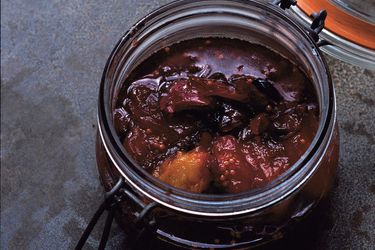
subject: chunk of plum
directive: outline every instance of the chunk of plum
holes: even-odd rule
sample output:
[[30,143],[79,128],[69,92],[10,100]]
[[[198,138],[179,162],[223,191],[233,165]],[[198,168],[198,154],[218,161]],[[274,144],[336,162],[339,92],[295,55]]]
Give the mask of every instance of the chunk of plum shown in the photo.
[[247,102],[249,99],[249,84],[239,84],[235,87],[226,84],[218,80],[195,77],[190,77],[187,79],[179,79],[170,84],[166,92],[161,94],[160,103],[160,109],[168,113],[174,113],[179,111],[193,109],[203,107],[215,107],[215,99],[212,97],[219,97],[240,102]]
[[196,132],[203,126],[202,121],[192,114],[188,113],[179,113],[171,117],[167,117],[167,120],[169,128],[174,131],[179,138],[181,138],[187,136]]
[[236,89],[239,89],[248,93],[248,99],[252,106],[256,108],[257,109],[263,109],[268,105],[270,101],[266,95],[265,95],[253,84],[254,78],[249,76],[232,76],[230,79],[230,83],[234,85]]
[[245,144],[238,143],[233,136],[224,136],[216,139],[213,143],[212,149],[213,155],[216,159],[217,163],[212,171],[214,175],[216,183],[223,188],[226,193],[238,193],[242,192],[265,185],[277,177],[290,166],[289,162],[289,158],[285,156],[283,145],[275,142],[269,141],[264,142],[258,137]]
[[285,137],[289,137],[291,136],[301,128],[302,122],[303,117],[307,109],[306,105],[300,104],[294,106],[279,110],[274,117],[270,126],[270,129],[272,133],[278,136]]
[[259,114],[253,118],[251,120],[248,127],[250,128],[252,134],[257,135],[259,135],[266,131],[268,128],[270,123],[268,115],[264,113],[261,113]]
[[126,132],[128,128],[130,123],[131,123],[131,119],[129,113],[123,108],[119,108],[115,109],[113,117],[115,129],[117,133],[121,136],[123,136]]
[[212,74],[208,77],[211,79],[217,80],[225,83],[228,83],[228,79],[226,78],[225,74],[224,74],[220,72],[216,72]]
[[124,139],[123,144],[124,147],[130,154],[134,159],[136,161],[143,166],[147,166],[153,162],[156,158],[162,155],[167,152],[167,148],[165,142],[161,136],[157,136],[150,133],[149,130],[144,130],[138,126],[134,126],[129,132]]
[[258,136],[269,130],[270,124],[270,119],[268,114],[264,113],[260,113],[251,119],[247,127],[244,128],[239,132],[238,137],[240,141],[245,142],[250,140],[256,136]]
[[255,187],[254,182],[255,174],[251,167],[247,162],[245,156],[241,151],[241,146],[236,140],[233,136],[228,135],[226,136],[220,137],[214,140],[212,147],[212,153],[215,158],[217,163],[213,168],[212,172],[214,173],[215,178],[215,182],[221,187],[228,193],[240,193]]
[[163,115],[159,107],[159,100],[157,88],[158,88],[158,83],[155,79],[148,78],[139,80],[131,84],[128,89],[128,100],[126,104],[126,107],[131,114],[132,119],[143,129],[153,128],[154,130],[163,129],[166,125],[163,119]]
[[200,149],[201,148],[197,148],[193,150],[188,152],[183,152],[179,151],[176,155],[172,156],[165,160],[162,164],[153,174],[154,176],[158,178],[164,182],[177,188],[196,193],[201,193],[207,189],[212,179],[208,166],[209,157],[209,153]]
[[279,101],[282,100],[282,96],[281,95],[275,87],[273,82],[268,79],[266,79],[258,78],[254,80],[253,83],[258,89],[260,91],[265,95],[275,101]]
[[216,115],[218,117],[216,117],[218,124],[219,129],[223,132],[228,132],[243,125],[246,120],[247,117],[245,112],[235,105],[227,103],[223,103],[219,111]]
[[319,124],[319,122],[314,110],[309,110],[311,111],[306,112],[303,117],[301,122],[300,129],[295,133],[291,136],[282,141],[285,148],[286,155],[289,157],[291,162],[296,162],[303,153],[307,150],[315,136],[315,132],[314,134],[313,131],[317,131]]
[[173,82],[169,87],[166,93],[162,93],[160,100],[160,109],[168,113],[172,113],[184,110],[197,108],[202,107],[214,106],[214,101],[212,97],[207,94],[207,88],[204,84],[199,81],[192,81],[189,79],[180,79]]
[[287,169],[289,168],[290,164],[290,160],[285,154],[285,149],[283,145],[268,139],[264,140],[257,135],[252,141],[245,143],[242,151],[246,156],[246,160],[252,167],[254,172],[257,173],[257,178],[255,179],[257,187],[265,185],[274,179]]

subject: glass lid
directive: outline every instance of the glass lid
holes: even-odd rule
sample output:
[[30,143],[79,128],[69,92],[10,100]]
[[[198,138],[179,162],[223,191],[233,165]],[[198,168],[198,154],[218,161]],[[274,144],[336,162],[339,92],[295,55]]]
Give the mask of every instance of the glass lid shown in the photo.
[[296,5],[291,8],[293,14],[301,21],[305,23],[311,23],[311,13],[317,13],[321,10],[326,10],[328,14],[325,23],[325,27],[320,34],[321,39],[326,40],[334,45],[323,46],[322,50],[331,55],[347,62],[371,69],[375,69],[375,0],[317,0],[313,1],[309,0],[298,0]]

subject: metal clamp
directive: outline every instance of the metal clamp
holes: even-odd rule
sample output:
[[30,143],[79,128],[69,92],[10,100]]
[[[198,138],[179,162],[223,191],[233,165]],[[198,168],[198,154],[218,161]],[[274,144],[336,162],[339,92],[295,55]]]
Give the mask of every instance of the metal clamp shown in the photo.
[[288,9],[293,5],[294,7],[297,3],[297,1],[295,0],[277,0],[273,2],[273,4],[278,5],[283,9],[283,10]]
[[[319,34],[323,29],[325,24],[325,20],[327,16],[327,12],[326,10],[322,10],[318,12],[320,13],[313,13],[310,15],[313,19],[310,27],[306,27],[307,30],[309,34],[317,45],[319,47],[327,45],[332,45],[331,43],[325,40],[319,38]],[[297,3],[297,0],[277,0],[273,2],[273,4],[278,5],[283,9],[283,10],[288,9],[293,5],[294,7]]]
[[325,40],[320,40],[319,35],[319,34],[323,29],[325,24],[325,20],[327,16],[327,12],[326,10],[322,10],[318,13],[312,13],[311,16],[313,19],[312,23],[310,27],[309,33],[310,35],[317,44],[318,47],[326,45],[330,45],[332,44]]
[[82,249],[93,229],[106,209],[108,212],[98,249],[105,249],[108,239],[113,221],[115,211],[119,204],[127,199],[131,200],[133,202],[141,208],[141,211],[136,214],[135,226],[139,229],[139,233],[136,237],[135,243],[145,236],[145,235],[149,235],[154,229],[156,225],[156,222],[154,218],[148,218],[148,214],[155,208],[157,207],[157,203],[153,202],[153,203],[146,204],[143,202],[134,194],[127,189],[126,189],[124,180],[120,178],[113,188],[105,194],[105,198],[91,219],[89,223],[83,233],[75,248],[77,250]]

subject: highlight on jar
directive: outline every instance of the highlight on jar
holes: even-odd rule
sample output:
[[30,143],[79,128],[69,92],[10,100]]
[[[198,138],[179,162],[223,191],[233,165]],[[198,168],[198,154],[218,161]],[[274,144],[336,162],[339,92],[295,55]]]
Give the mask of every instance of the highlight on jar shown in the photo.
[[278,1],[271,3],[260,1],[191,1],[179,0],[166,5],[154,11],[139,21],[121,38],[111,54],[105,67],[99,93],[98,127],[96,156],[101,182],[106,192],[105,200],[78,243],[77,248],[82,247],[100,215],[107,207],[108,213],[101,244],[105,245],[114,218],[127,236],[129,246],[136,249],[243,249],[261,246],[281,239],[304,220],[328,194],[334,181],[339,155],[339,142],[334,88],[321,48],[329,44],[318,35],[323,28],[327,12],[319,11],[309,25],[299,22],[286,10],[295,5],[295,1]]

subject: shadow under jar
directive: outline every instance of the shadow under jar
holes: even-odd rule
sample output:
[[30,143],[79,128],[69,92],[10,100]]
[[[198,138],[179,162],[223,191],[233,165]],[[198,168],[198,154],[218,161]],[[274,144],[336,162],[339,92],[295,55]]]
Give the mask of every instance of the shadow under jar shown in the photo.
[[[120,40],[113,51],[105,67],[100,88],[97,146],[97,161],[100,177],[105,190],[109,191],[116,183],[119,178],[124,178],[128,189],[146,204],[155,202],[158,206],[149,213],[157,221],[152,239],[129,243],[147,250],[146,242],[154,249],[159,245],[162,250],[167,246],[191,248],[245,248],[258,246],[283,237],[284,233],[294,224],[308,214],[327,194],[333,182],[338,162],[339,148],[339,140],[336,119],[336,104],[334,90],[326,63],[319,49],[303,28],[285,15],[281,9],[266,3],[254,1],[214,1],[204,0],[195,2],[189,1],[177,1],[164,6],[148,15],[132,27]],[[236,194],[199,194],[177,189],[160,181],[138,165],[124,148],[115,128],[113,114],[118,102],[118,97],[126,80],[139,65],[157,51],[182,41],[197,38],[211,38],[213,37],[232,38],[266,46],[291,61],[306,74],[315,89],[319,110],[319,125],[315,136],[310,145],[297,162],[275,179],[262,187]],[[132,240],[139,230],[135,222],[139,208],[130,201],[125,201],[120,204],[117,214],[118,222]]]

